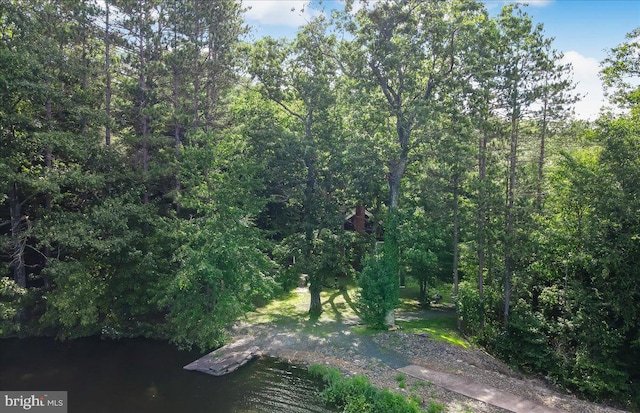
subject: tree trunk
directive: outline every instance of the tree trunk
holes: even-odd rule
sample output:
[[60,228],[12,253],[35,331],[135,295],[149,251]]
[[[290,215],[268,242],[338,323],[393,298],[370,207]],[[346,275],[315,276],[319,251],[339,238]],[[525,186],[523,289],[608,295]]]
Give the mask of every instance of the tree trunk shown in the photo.
[[26,241],[23,235],[22,221],[26,218],[22,216],[17,185],[14,181],[9,196],[9,202],[11,226],[11,236],[12,246],[11,263],[14,280],[19,287],[26,288],[26,268],[24,258],[24,252]]
[[548,100],[548,92],[546,90],[543,105],[543,112],[542,127],[540,141],[540,149],[538,163],[538,172],[536,204],[537,211],[541,213],[542,209],[543,200],[542,189],[544,176],[543,175],[543,170],[545,158],[545,150],[547,130]]
[[389,210],[397,210],[399,205],[400,187],[401,179],[406,169],[407,165],[407,155],[399,157],[401,158],[397,160],[392,160],[389,164],[389,171],[388,182],[390,194],[389,203]]
[[316,173],[315,146],[313,140],[312,130],[313,120],[313,112],[309,111],[305,120],[305,141],[306,145],[304,158],[303,160],[307,171],[304,192],[303,219],[305,230],[305,234],[308,250],[311,251],[311,243],[313,238],[314,222],[313,216],[316,180]]
[[[49,134],[53,130],[52,123],[52,104],[51,99],[52,98],[48,97],[45,103],[45,110],[46,130]],[[53,160],[53,154],[51,144],[47,143],[45,150],[45,174],[50,178]],[[45,193],[45,208],[48,214],[50,212],[52,204],[52,194],[48,189]],[[47,78],[47,88],[49,92],[52,89],[51,80]],[[47,139],[51,139],[50,135]]]
[[[46,131],[48,134],[45,151],[45,173],[46,179],[52,179],[52,172],[54,155],[51,143],[51,134],[54,129],[53,122],[53,104],[50,94],[45,101],[45,111]],[[45,214],[50,215],[52,208],[53,196],[51,190],[46,190],[44,195],[45,205]],[[45,244],[42,253],[47,259],[51,254],[50,248],[47,242]],[[51,93],[52,88],[53,90],[51,77],[48,76],[46,81],[47,89],[47,93]],[[49,277],[44,277],[43,279],[45,287],[48,288],[53,284]],[[24,265],[24,260],[21,264]],[[22,247],[24,250],[24,245]]]
[[[397,206],[392,209],[390,208],[388,217],[385,223],[385,230],[383,247],[384,251],[384,258],[387,271],[380,276],[391,277],[394,283],[396,292],[397,295],[399,284],[399,244],[398,240],[399,236],[399,214]],[[395,309],[390,309],[385,318],[385,323],[391,326],[395,325]]]
[[423,279],[421,279],[419,283],[419,302],[428,304],[427,299],[427,281]]
[[477,253],[478,261],[478,291],[480,303],[480,329],[484,329],[484,294],[483,290],[484,278],[485,239],[485,222],[486,218],[485,214],[486,192],[485,183],[486,185],[486,154],[488,138],[486,128],[483,132],[479,142],[479,188],[478,201],[478,217],[477,215],[478,225]]
[[110,60],[110,18],[109,4],[110,0],[105,0],[105,71],[106,77],[105,100],[106,123],[105,128],[105,144],[107,147],[111,145],[111,92],[112,94],[111,85]]
[[[454,178],[453,187],[453,222],[454,226],[453,231],[453,272],[454,294],[457,297],[459,289],[459,221],[459,204],[458,206],[459,198],[458,177],[457,174]],[[459,316],[456,317],[458,330],[461,330],[461,321]]]
[[[87,43],[88,33],[86,21],[87,20],[83,19],[82,24],[81,40],[82,44],[82,51],[81,56],[83,69],[81,79],[81,89],[84,93],[87,89],[88,85],[88,80],[89,62],[87,58]],[[81,136],[85,137],[87,133],[87,129],[88,121],[86,114],[83,112],[81,116],[80,123],[80,132]]]
[[149,200],[148,179],[148,162],[149,158],[148,127],[148,118],[145,116],[143,116],[142,125],[142,171],[144,188],[143,199],[143,204],[148,204]]
[[322,285],[316,285],[316,281],[313,281],[309,288],[310,294],[310,301],[309,314],[314,315],[319,315],[322,311],[322,307],[320,294],[322,289]]
[[[173,68],[173,112],[174,118],[174,156],[176,165],[175,170],[175,189],[176,193],[175,197],[176,201],[175,202],[176,212],[179,216],[181,207],[179,199],[181,190],[181,184],[179,175],[180,169],[179,160],[180,162],[180,147],[181,143],[179,111],[180,111],[179,80],[179,70],[177,62],[174,59]],[[177,45],[177,27],[174,26],[174,49]]]
[[219,77],[217,72],[218,68],[218,61],[217,63],[218,55],[217,46],[214,37],[213,28],[208,31],[208,47],[209,53],[207,69],[207,77],[208,79],[206,88],[207,100],[207,110],[205,116],[207,127],[212,128],[214,125],[217,113],[215,113],[216,103],[218,97],[217,82]]
[[[51,172],[53,160],[53,155],[52,151],[51,146],[47,146],[46,151],[46,171],[48,175],[51,175]],[[52,205],[52,201],[53,197],[50,191],[45,192],[45,203],[46,213],[49,214],[51,213]],[[51,254],[50,244],[46,243],[42,251],[42,255],[48,260]],[[48,289],[52,287],[53,282],[49,276],[43,276],[44,287]],[[48,115],[51,116],[50,109],[50,104],[48,110]]]
[[[50,145],[47,145],[45,152],[45,169],[46,173],[50,178],[52,166],[53,156],[52,150]],[[45,208],[47,213],[51,212],[52,202],[53,197],[50,190],[46,190],[45,195]]]
[[149,125],[149,120],[146,111],[148,100],[146,68],[145,40],[143,27],[146,21],[146,12],[143,14],[142,4],[139,4],[139,17],[140,21],[139,34],[139,57],[140,61],[139,76],[139,86],[141,97],[139,112],[141,120],[142,160],[142,176],[144,189],[143,198],[143,203],[148,205],[149,199],[149,192],[147,187],[148,173],[148,167],[149,149],[148,145]]
[[303,220],[305,232],[305,238],[310,251],[311,247],[311,243],[313,239],[313,233],[315,228],[313,214],[314,208],[315,174],[315,162],[310,155],[306,155],[304,160],[307,171],[305,190],[305,198],[303,207],[304,215]]
[[[196,51],[194,55],[193,67],[194,71],[192,75],[193,79],[193,127],[196,131],[199,126],[200,114],[199,116],[200,106],[199,96],[200,92],[200,52],[201,34],[200,21],[200,17],[196,15],[195,28],[193,35],[193,41]],[[199,2],[196,2],[196,8],[199,8]]]
[[[398,123],[397,129],[400,148],[399,157],[389,162],[389,170],[388,181],[390,194],[389,203],[389,213],[388,222],[385,229],[384,247],[385,259],[391,272],[390,276],[394,277],[398,283],[399,269],[399,245],[398,241],[399,235],[399,219],[398,212],[401,180],[403,175],[406,170],[408,161],[408,144],[410,136],[410,129],[406,122],[402,122],[399,114],[396,119]],[[394,325],[395,321],[395,312],[392,308],[387,315],[386,322],[390,325]]]
[[506,213],[505,250],[504,254],[505,268],[504,292],[505,296],[504,303],[504,322],[505,328],[508,328],[510,303],[511,299],[512,256],[511,252],[513,248],[514,238],[514,216],[515,194],[517,159],[518,127],[518,110],[514,109],[511,116],[511,137],[509,165],[509,174]]
[[[314,217],[315,203],[316,172],[315,147],[313,140],[312,130],[313,120],[313,111],[309,111],[305,119],[305,139],[306,145],[304,159],[305,166],[307,170],[304,193],[303,216],[303,221],[305,233],[305,248],[304,252],[307,263],[312,263],[311,257],[313,245],[314,231],[316,226]],[[320,314],[322,311],[320,297],[323,279],[319,274],[310,274],[310,280],[311,280],[309,289],[311,297],[310,304],[309,313],[313,315]]]
[[454,290],[454,294],[458,295],[459,279],[459,235],[459,197],[458,178],[457,175],[454,179],[453,194],[453,272]]

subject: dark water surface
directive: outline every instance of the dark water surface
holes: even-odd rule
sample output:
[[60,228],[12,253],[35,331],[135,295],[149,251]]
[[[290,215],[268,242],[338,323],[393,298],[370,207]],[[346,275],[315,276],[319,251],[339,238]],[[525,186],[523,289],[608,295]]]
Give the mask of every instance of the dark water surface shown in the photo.
[[326,413],[331,411],[322,407],[316,396],[320,383],[310,378],[306,370],[273,359],[263,359],[249,363],[234,373],[220,377],[182,370],[182,366],[198,358],[201,353],[180,351],[170,344],[146,339],[104,340],[93,338],[62,342],[42,338],[0,340],[0,390],[59,390],[68,391],[69,413],[201,413],[249,413],[296,413],[309,412]]

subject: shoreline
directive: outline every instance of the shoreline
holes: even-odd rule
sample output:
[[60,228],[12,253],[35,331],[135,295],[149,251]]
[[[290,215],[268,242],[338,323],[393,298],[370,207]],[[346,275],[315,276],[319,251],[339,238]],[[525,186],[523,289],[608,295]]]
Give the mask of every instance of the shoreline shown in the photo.
[[407,333],[401,330],[373,333],[355,331],[359,321],[352,319],[345,322],[325,322],[314,325],[291,325],[284,323],[240,323],[233,327],[232,336],[254,335],[264,357],[273,357],[292,364],[308,367],[312,364],[322,364],[339,369],[346,377],[358,374],[366,376],[374,386],[387,389],[407,396],[412,395],[421,398],[424,406],[433,401],[444,406],[444,412],[459,413],[473,412],[484,413],[501,413],[509,411],[446,389],[401,373],[398,369],[407,365],[416,365],[435,371],[457,375],[527,399],[546,406],[572,413],[621,413],[626,411],[586,401],[562,392],[539,379],[533,379],[525,377],[481,349],[463,347],[431,338],[428,334]]

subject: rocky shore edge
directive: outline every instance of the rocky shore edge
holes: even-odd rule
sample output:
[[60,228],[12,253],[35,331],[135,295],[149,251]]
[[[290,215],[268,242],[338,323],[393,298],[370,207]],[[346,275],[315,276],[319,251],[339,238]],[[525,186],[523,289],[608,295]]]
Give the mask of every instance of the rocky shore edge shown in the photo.
[[354,333],[349,325],[334,325],[333,329],[325,327],[316,332],[267,323],[238,325],[234,329],[234,334],[254,335],[264,356],[278,358],[292,364],[307,366],[317,363],[337,368],[346,375],[363,374],[378,388],[386,388],[402,394],[418,396],[426,404],[432,401],[443,405],[445,412],[456,413],[478,412],[483,413],[500,413],[509,411],[440,387],[424,380],[418,380],[399,372],[398,368],[411,364],[438,371],[464,376],[488,386],[520,396],[544,405],[572,413],[618,413],[622,410],[582,400],[562,392],[540,379],[527,377],[513,370],[481,349],[474,347],[466,348],[431,338],[428,334],[416,334],[400,331],[363,334]]

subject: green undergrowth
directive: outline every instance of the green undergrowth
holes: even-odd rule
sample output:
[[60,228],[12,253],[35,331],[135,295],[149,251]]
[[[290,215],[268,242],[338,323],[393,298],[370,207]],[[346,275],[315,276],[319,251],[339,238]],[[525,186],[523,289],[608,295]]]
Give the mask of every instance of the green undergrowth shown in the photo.
[[[425,308],[425,305],[419,301],[419,285],[414,281],[409,278],[405,287],[399,289],[399,296],[400,304],[399,309],[403,311],[417,311]],[[428,296],[432,298],[439,296],[438,303],[433,305],[437,308],[442,307],[453,307],[454,305],[451,296],[453,286],[450,284],[439,282],[436,286],[428,288]]]
[[456,345],[462,346],[464,348],[469,348],[469,344],[460,334],[457,330],[455,316],[442,316],[444,317],[420,319],[405,321],[397,321],[397,324],[406,332],[417,334],[422,334],[426,333],[432,339],[443,341]]
[[454,306],[451,300],[451,295],[452,285],[440,282],[435,286],[428,289],[429,297],[439,296],[440,300],[436,303],[432,302],[427,306],[418,300],[419,292],[419,287],[415,281],[408,280],[406,287],[400,290],[400,303],[399,310],[403,312],[424,312],[425,316],[407,321],[398,320],[396,323],[406,332],[417,334],[427,334],[430,338],[446,342],[468,348],[469,344],[457,330],[456,320]]
[[387,389],[379,389],[372,385],[365,376],[357,375],[350,377],[344,377],[339,370],[322,365],[316,364],[310,366],[309,371],[312,376],[322,379],[326,386],[321,394],[322,401],[337,408],[343,413],[421,413],[425,412],[436,413],[443,411],[443,406],[432,401],[427,404],[426,409],[421,408],[421,400],[416,396],[407,397],[400,394],[394,393]]

